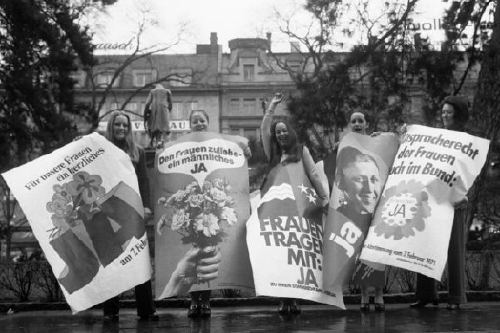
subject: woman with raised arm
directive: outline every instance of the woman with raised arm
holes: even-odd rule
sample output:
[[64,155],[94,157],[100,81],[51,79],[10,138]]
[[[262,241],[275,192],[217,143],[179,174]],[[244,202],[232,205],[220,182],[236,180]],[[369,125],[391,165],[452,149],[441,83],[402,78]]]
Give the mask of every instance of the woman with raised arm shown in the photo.
[[[264,115],[261,126],[261,132],[264,151],[269,160],[268,168],[267,172],[279,164],[296,163],[302,162],[306,173],[320,198],[321,198],[323,207],[328,206],[327,184],[322,183],[319,173],[307,147],[298,142],[296,133],[287,121],[282,119],[274,120],[274,112],[278,104],[281,103],[284,97],[281,93],[276,93]],[[280,314],[293,313],[300,313],[301,309],[296,299],[285,298],[280,301],[278,311]]]

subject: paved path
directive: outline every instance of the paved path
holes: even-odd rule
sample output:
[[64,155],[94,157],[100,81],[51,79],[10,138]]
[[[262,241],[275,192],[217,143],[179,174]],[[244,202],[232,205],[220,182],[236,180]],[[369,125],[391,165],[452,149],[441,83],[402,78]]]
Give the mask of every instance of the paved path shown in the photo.
[[333,307],[320,305],[305,305],[301,314],[291,317],[283,317],[277,314],[275,307],[265,306],[214,307],[211,319],[190,319],[186,317],[186,308],[160,308],[158,312],[161,319],[157,322],[138,322],[134,309],[121,309],[119,323],[108,323],[103,321],[100,310],[94,309],[73,315],[68,311],[31,311],[0,315],[0,332],[5,333],[18,332],[29,333],[50,332],[48,333],[86,332],[137,333],[150,332],[194,332],[198,333],[239,332],[395,332],[455,332],[459,331],[478,332],[500,332],[500,302],[480,302],[468,304],[458,311],[448,311],[443,303],[438,308],[410,309],[407,304],[388,304],[385,312],[360,313],[358,306],[348,305],[346,312]]

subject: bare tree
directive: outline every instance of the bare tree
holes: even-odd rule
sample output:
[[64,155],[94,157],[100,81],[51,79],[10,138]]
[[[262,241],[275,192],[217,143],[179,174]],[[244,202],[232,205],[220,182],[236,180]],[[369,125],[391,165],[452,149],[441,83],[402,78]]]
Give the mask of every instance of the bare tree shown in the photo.
[[[144,40],[151,29],[158,26],[158,23],[152,14],[150,8],[142,3],[138,10],[134,12],[135,24],[136,26],[133,39],[131,42],[132,48],[128,54],[121,55],[99,56],[94,55],[96,60],[93,66],[88,66],[83,68],[87,75],[91,93],[91,102],[84,111],[85,116],[92,123],[92,130],[96,128],[100,120],[105,115],[100,115],[103,108],[107,100],[115,95],[115,84],[136,64],[140,62],[148,64],[152,70],[155,65],[153,59],[155,55],[161,54],[166,52],[179,43],[185,30],[186,23],[181,23],[169,42],[167,43],[161,43],[149,44]],[[152,87],[155,83],[170,81],[178,81],[182,82],[187,75],[172,73],[158,77],[153,81],[146,85],[138,88],[131,92],[121,106],[123,108],[138,94],[142,91]],[[97,77],[102,74],[106,74],[110,75],[110,79],[104,84],[98,82]]]
[[[371,111],[374,116],[381,109],[387,107],[387,97],[396,93],[401,93],[406,73],[406,41],[409,37],[405,35],[406,23],[418,0],[389,2],[385,3],[379,14],[373,17],[369,5],[373,3],[365,0],[354,1],[326,0],[308,0],[305,7],[310,14],[311,22],[299,31],[292,18],[284,17],[277,13],[281,31],[287,36],[305,48],[304,52],[298,47],[293,55],[283,55],[271,52],[277,66],[289,73],[294,80],[299,94],[290,98],[288,105],[292,118],[299,128],[304,129],[302,136],[311,144],[318,141],[313,125],[321,123],[326,127],[336,129],[335,134],[346,124],[346,111],[358,108]],[[340,47],[346,47],[344,37],[352,41],[359,40],[359,44],[350,46],[347,52],[338,52]],[[316,149],[311,147],[313,151],[325,151],[324,147]]]

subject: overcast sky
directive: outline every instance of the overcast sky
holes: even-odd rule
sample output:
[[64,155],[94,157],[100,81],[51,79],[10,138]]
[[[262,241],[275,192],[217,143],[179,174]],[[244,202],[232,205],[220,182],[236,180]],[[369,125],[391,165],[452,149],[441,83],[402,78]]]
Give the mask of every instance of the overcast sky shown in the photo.
[[[95,21],[100,23],[94,38],[94,43],[124,43],[131,39],[135,34],[137,23],[140,17],[141,8],[145,8],[150,18],[157,20],[159,26],[155,29],[151,28],[146,32],[148,42],[171,44],[181,24],[185,23],[185,29],[181,43],[171,50],[178,53],[195,53],[196,44],[209,44],[210,32],[217,32],[219,44],[223,46],[223,52],[229,52],[228,41],[237,38],[266,37],[266,32],[272,32],[273,49],[279,51],[289,51],[289,41],[277,28],[276,9],[285,17],[293,16],[296,22],[307,23],[309,15],[302,8],[307,0],[160,0],[119,0],[113,5],[107,8],[110,15]],[[440,0],[421,0],[418,9],[421,20],[430,21],[434,18],[439,18],[445,6],[450,4]],[[370,5],[383,4],[383,0],[371,0]]]

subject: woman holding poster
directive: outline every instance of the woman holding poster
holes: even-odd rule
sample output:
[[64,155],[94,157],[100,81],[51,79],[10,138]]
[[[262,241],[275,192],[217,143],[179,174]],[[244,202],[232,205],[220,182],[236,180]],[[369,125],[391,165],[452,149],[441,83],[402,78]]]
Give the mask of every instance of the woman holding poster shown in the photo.
[[[190,306],[188,310],[188,317],[194,317],[198,316],[207,317],[211,315],[210,302],[211,290],[205,290],[203,291],[194,291],[190,293],[191,301]],[[190,115],[190,126],[191,130],[195,132],[199,132],[208,131],[209,122],[209,118],[207,113],[203,110],[193,110]],[[214,250],[218,253],[218,249]]]
[[[128,154],[134,166],[138,180],[139,188],[144,207],[145,215],[145,219],[151,216],[149,186],[149,181],[146,168],[145,151],[136,145],[132,135],[132,130],[130,117],[124,111],[115,111],[111,116],[106,129],[105,137],[116,146]],[[135,287],[135,295],[137,306],[137,313],[141,320],[158,320],[153,300],[151,284],[150,280]],[[119,312],[119,297],[117,296],[108,300],[103,303],[103,312],[106,319],[112,321],[118,320]]]
[[[465,247],[466,241],[465,237],[466,213],[466,206],[467,198],[455,204],[454,216],[448,251],[448,310],[458,310],[461,304],[466,303],[465,285],[466,281],[465,272]],[[444,99],[441,114],[444,129],[455,131],[464,132],[468,121],[468,105],[467,101],[464,97],[456,96],[449,96]],[[416,302],[409,306],[413,308],[422,308],[431,303],[436,306],[439,302],[437,290],[437,281],[422,274],[417,274]]]
[[[370,225],[373,216],[374,210],[380,196],[382,188],[382,181],[379,167],[376,160],[370,155],[364,153],[353,147],[348,146],[342,149],[339,153],[338,159],[339,163],[337,170],[336,181],[338,189],[341,191],[340,206],[336,210],[350,221],[363,228],[361,233],[366,234]],[[373,286],[375,290],[375,297],[374,302],[376,311],[385,311],[383,296],[384,271],[375,271],[367,266],[357,261],[354,268],[353,279],[355,284],[359,284],[361,288],[361,311],[369,311],[369,287]]]
[[[274,111],[277,105],[281,103],[284,97],[281,93],[277,93],[271,101],[262,121],[261,128],[262,138],[264,151],[269,160],[267,174],[275,167],[280,164],[284,165],[288,163],[293,163],[302,162],[306,173],[316,192],[320,198],[324,208],[328,205],[328,191],[327,184],[322,182],[313,160],[309,152],[308,148],[299,143],[296,135],[289,123],[282,119],[273,121]],[[294,313],[300,313],[301,309],[296,299],[288,298],[282,298],[278,310],[279,314]]]
[[[218,244],[211,242],[207,238],[208,244],[198,244],[187,251],[176,267],[168,281],[162,294],[171,295],[178,295],[183,293],[189,291],[192,285],[210,282],[218,277],[219,273],[221,257],[221,250]],[[188,311],[187,316],[191,318],[198,317],[207,317],[211,316],[210,300],[211,294],[211,289],[206,290],[190,291],[191,302]],[[197,182],[188,185],[189,191],[193,193],[190,200],[193,205],[196,206],[194,201],[198,201],[197,197],[201,196],[209,200],[208,195],[218,192],[217,188],[222,188],[227,187],[223,184],[215,184],[219,181],[217,179],[212,181],[212,186],[210,182],[204,182],[204,186],[199,186]],[[193,110],[190,115],[190,126],[192,132],[208,132],[209,122],[209,115],[203,110]],[[203,230],[214,237],[220,231],[219,227],[209,221],[202,221],[198,226],[203,226],[202,230],[208,226],[208,230]],[[242,152],[247,159],[252,155],[247,145]],[[161,235],[161,230],[165,225],[165,220],[161,219],[158,225],[158,234]],[[175,201],[175,195],[166,201],[166,206],[168,206],[170,201]],[[181,222],[177,217],[173,224]],[[213,190],[207,189],[207,183]],[[188,215],[191,217],[192,214],[188,213],[183,215]],[[183,212],[188,212],[183,208]]]
[[[340,151],[337,157],[338,164],[335,179],[338,188],[341,192],[340,205],[336,210],[352,221],[365,228],[364,233],[365,235],[371,222],[373,214],[381,194],[383,184],[379,166],[376,160],[371,155],[365,154],[353,147],[347,146]],[[369,311],[369,288],[373,287],[375,291],[374,304],[376,311],[385,311],[383,295],[384,271],[376,271],[361,263],[357,262],[353,275],[353,279],[355,283],[360,285],[361,291],[361,311]],[[368,128],[368,123],[364,114],[360,112],[355,112],[350,115],[349,127],[352,132],[365,135]]]

